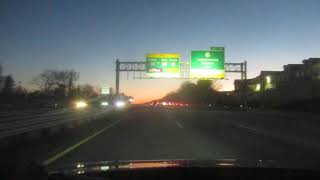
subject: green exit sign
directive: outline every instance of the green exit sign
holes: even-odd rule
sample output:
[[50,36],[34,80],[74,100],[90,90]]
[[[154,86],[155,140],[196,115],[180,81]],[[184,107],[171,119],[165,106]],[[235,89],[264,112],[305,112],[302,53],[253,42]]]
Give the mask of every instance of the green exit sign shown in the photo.
[[195,78],[214,79],[220,79],[224,78],[225,74],[224,61],[224,47],[213,47],[208,51],[191,51],[190,70],[190,74],[191,78]]

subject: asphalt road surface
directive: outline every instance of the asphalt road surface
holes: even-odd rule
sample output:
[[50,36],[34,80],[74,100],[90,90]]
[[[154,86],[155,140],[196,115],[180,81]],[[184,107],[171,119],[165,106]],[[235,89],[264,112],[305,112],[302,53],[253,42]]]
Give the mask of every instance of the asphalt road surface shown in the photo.
[[177,109],[169,108],[137,107],[124,112],[122,118],[113,120],[108,123],[98,131],[79,142],[75,142],[75,147],[67,147],[59,153],[50,157],[49,167],[60,167],[69,164],[81,162],[95,162],[115,160],[145,160],[168,159],[227,159],[248,160],[275,160],[275,165],[279,167],[294,167],[319,168],[318,163],[320,159],[320,150],[314,147],[309,147],[302,144],[275,137],[243,126],[234,125],[232,122],[245,120],[246,116],[243,116],[238,112],[236,116],[232,111],[228,112],[205,112],[181,108]]

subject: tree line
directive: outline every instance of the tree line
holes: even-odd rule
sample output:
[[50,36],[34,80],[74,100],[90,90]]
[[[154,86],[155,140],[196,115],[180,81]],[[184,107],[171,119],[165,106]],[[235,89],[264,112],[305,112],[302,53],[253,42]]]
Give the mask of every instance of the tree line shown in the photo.
[[72,69],[58,70],[45,70],[37,75],[32,81],[31,84],[36,87],[35,90],[28,90],[22,86],[20,82],[17,84],[12,76],[13,75],[3,75],[1,64],[0,67],[0,97],[1,99],[0,104],[10,104],[15,105],[19,104],[24,105],[27,103],[30,104],[55,104],[57,103],[64,104],[68,103],[72,100],[78,98],[92,98],[98,95],[97,89],[95,89],[92,85],[88,84],[76,84],[80,77],[80,73]]
[[212,81],[208,80],[198,80],[197,82],[193,82],[187,81],[182,84],[177,91],[171,92],[169,93],[163,98],[164,100],[181,101],[192,103],[198,103],[200,104],[205,103],[209,103],[214,97],[218,92],[218,88],[217,84]]
[[169,93],[160,100],[171,101],[184,102],[188,103],[197,104],[209,105],[210,104],[214,106],[221,106],[226,105],[231,106],[235,106],[239,104],[239,99],[236,98],[238,97],[233,96],[232,93],[220,92],[221,85],[211,80],[199,80],[195,82],[188,81],[184,82],[177,90]]

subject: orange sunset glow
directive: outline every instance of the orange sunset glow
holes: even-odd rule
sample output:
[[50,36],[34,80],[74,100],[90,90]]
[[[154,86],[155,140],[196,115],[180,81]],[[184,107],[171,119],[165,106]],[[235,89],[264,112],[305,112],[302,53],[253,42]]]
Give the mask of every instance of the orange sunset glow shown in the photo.
[[[167,79],[163,79],[141,80],[126,80],[124,79],[121,83],[120,87],[120,91],[124,93],[134,97],[134,102],[135,104],[139,104],[147,102],[152,100],[159,99],[163,97],[170,92],[175,91],[177,90],[182,83],[186,81],[187,80]],[[216,82],[220,88],[219,87],[219,91],[230,91],[234,89],[233,80],[234,79],[231,79],[227,80],[219,80]]]

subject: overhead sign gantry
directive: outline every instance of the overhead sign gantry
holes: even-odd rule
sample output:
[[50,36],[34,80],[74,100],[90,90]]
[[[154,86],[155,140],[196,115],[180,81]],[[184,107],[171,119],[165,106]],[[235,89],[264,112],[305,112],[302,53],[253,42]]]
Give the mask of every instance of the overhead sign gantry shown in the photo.
[[[206,79],[210,80],[225,79],[225,73],[237,73],[241,74],[241,79],[246,81],[247,77],[247,62],[233,63],[225,62],[225,47],[212,47],[208,50],[191,51],[191,55],[189,61],[181,61],[181,55],[176,53],[152,53],[146,54],[146,61],[127,62],[123,62],[116,59],[116,94],[119,95],[120,76],[120,72],[123,71],[127,72],[129,76],[129,72],[139,72],[141,76],[137,78],[140,79],[168,78],[185,79]],[[244,105],[246,108],[246,94],[244,89],[242,93],[244,98]]]

